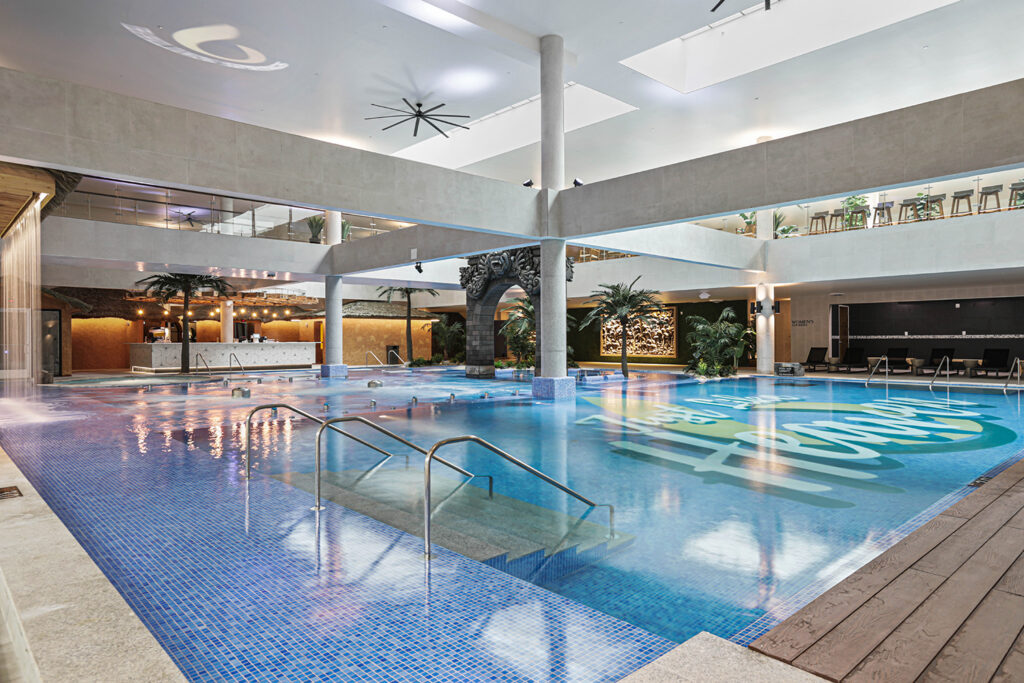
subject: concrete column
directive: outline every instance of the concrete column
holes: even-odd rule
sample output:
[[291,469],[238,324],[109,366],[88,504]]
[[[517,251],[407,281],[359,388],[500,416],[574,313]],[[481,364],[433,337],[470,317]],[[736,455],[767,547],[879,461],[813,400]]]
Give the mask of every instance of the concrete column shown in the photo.
[[541,145],[542,167],[541,188],[564,190],[565,180],[564,127],[564,42],[562,37],[557,35],[546,35],[540,39],[541,63]]
[[775,318],[773,309],[774,303],[774,285],[758,284],[756,288],[756,298],[762,309],[755,317],[756,347],[757,369],[759,373],[774,374],[775,325]]
[[533,393],[536,398],[551,399],[575,399],[575,379],[567,376],[566,361],[566,247],[564,239],[543,239],[540,246],[541,283],[540,290],[540,307],[538,325],[538,356],[540,360],[540,374],[533,381]]
[[221,331],[220,335],[221,343],[230,343],[234,341],[234,314],[233,303],[230,299],[221,303],[220,310]]
[[347,377],[348,369],[343,360],[343,298],[342,275],[330,275],[325,277],[325,312],[324,335],[324,352],[321,373],[321,377]]
[[762,240],[770,240],[774,238],[774,209],[756,211],[756,238]]
[[219,201],[219,211],[217,216],[218,232],[224,234],[235,234],[233,222],[234,215],[233,198],[227,197],[221,197]]
[[333,245],[342,243],[342,216],[341,212],[328,210],[326,213],[326,245]]

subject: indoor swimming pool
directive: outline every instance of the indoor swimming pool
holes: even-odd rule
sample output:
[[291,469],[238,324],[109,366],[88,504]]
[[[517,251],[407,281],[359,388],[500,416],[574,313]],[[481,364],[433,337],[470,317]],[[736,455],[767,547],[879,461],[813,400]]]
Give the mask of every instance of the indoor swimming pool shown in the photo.
[[[972,483],[1007,466],[1024,451],[1021,395],[981,390],[931,391],[905,386],[828,381],[747,378],[701,383],[665,374],[578,385],[576,402],[534,402],[527,383],[513,379],[469,380],[450,370],[355,372],[348,381],[285,374],[178,385],[43,387],[32,401],[4,405],[0,443],[191,680],[268,680],[304,678],[378,680],[616,680],[703,630],[745,645],[970,491]],[[362,415],[423,448],[452,435],[476,434],[599,504],[614,506],[614,533],[607,507],[592,508],[477,446],[456,444],[438,454],[474,474],[493,477],[493,499],[482,476],[468,481],[435,462],[432,470],[435,558],[425,563],[421,538],[423,455],[359,425],[344,428],[400,456],[390,458],[337,434],[325,437],[322,512],[311,512],[316,424],[284,410],[256,412],[252,425],[252,479],[245,479],[245,418],[253,406],[287,403],[320,417]],[[249,398],[231,398],[236,385],[250,389]]]

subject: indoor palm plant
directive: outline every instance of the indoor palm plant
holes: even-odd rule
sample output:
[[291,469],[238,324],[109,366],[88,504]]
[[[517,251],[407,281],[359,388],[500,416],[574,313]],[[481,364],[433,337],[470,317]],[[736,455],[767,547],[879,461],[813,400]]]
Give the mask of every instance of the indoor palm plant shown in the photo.
[[[403,296],[406,302],[406,356],[410,361],[414,358],[413,353],[412,320],[412,314],[411,295],[418,293],[427,293],[434,297],[438,296],[438,292],[435,289],[392,286],[381,286],[377,288],[379,296],[385,297],[387,302],[391,302],[394,296]],[[390,359],[386,359],[386,362],[390,363]]]
[[321,241],[321,237],[325,224],[325,220],[324,216],[319,214],[311,216],[306,219],[306,223],[311,235],[309,242],[315,244],[319,244]]
[[[508,318],[498,331],[506,337],[509,350],[516,359],[516,367],[533,366],[536,349],[536,313],[532,300],[526,297],[512,299],[513,305],[507,309]],[[571,314],[567,313],[566,318],[566,331],[573,331],[576,327],[576,320]],[[571,346],[566,346],[568,366],[572,367],[576,365],[572,358],[573,351]]]
[[726,307],[721,312],[717,320],[713,322],[699,315],[687,315],[686,322],[691,329],[685,339],[691,346],[692,355],[688,370],[698,375],[707,377],[728,376],[736,372],[740,358],[745,352],[753,335],[753,331],[745,325],[737,321],[737,316],[733,307]]
[[581,323],[581,329],[587,327],[597,319],[603,324],[613,320],[620,324],[621,346],[621,370],[624,377],[628,377],[628,333],[630,325],[636,323],[655,323],[654,315],[666,309],[657,298],[657,290],[634,288],[640,276],[631,283],[601,284],[598,290],[594,290],[586,303],[596,305],[588,313]]
[[183,299],[180,372],[185,375],[190,372],[189,344],[190,346],[189,313],[191,299],[201,290],[212,290],[216,295],[225,296],[230,294],[231,289],[226,280],[218,276],[169,273],[153,275],[135,282],[144,287],[144,291],[147,296],[153,296],[165,303],[180,293]]
[[431,329],[434,336],[439,342],[442,348],[442,359],[448,361],[451,348],[464,341],[465,337],[465,329],[463,323],[458,320],[454,320],[447,314],[441,314],[436,322],[432,323]]

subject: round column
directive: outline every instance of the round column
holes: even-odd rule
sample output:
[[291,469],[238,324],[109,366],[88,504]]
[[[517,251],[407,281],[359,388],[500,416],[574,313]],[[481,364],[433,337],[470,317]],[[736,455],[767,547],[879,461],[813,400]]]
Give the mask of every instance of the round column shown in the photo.
[[331,245],[341,244],[342,240],[342,216],[341,212],[328,210],[326,213],[326,244]]
[[763,374],[773,374],[775,358],[774,353],[775,342],[774,285],[758,284],[756,290],[756,297],[761,306],[761,311],[756,314],[755,320],[757,371]]
[[343,298],[342,275],[330,275],[325,277],[325,313],[324,336],[324,354],[321,372],[321,377],[347,377],[348,369],[343,360]]
[[233,301],[226,300],[221,303],[220,309],[221,311],[220,316],[221,328],[220,337],[221,343],[232,343],[234,340],[234,316]]
[[564,128],[564,42],[562,37],[557,35],[546,35],[540,39],[541,65],[541,144],[542,168],[541,187],[549,189],[559,190],[564,188],[565,177]]

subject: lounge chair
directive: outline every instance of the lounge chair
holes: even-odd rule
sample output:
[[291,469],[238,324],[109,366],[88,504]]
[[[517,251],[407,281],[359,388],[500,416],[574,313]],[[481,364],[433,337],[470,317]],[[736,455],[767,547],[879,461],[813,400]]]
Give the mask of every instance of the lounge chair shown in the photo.
[[809,351],[808,356],[806,361],[802,363],[806,371],[814,372],[820,367],[828,371],[829,365],[826,358],[827,352],[827,347],[812,347]]
[[979,373],[985,373],[985,376],[989,376],[994,373],[996,377],[1004,373],[1008,375],[1012,370],[1009,363],[1009,349],[985,349],[980,363],[978,367],[973,370],[976,377]]
[[845,352],[840,362],[830,368],[838,371],[853,372],[855,369],[868,370],[868,365],[865,358],[865,351],[863,347],[848,347]]
[[[888,366],[890,373],[903,372],[911,373],[914,370],[908,361],[909,351],[908,347],[891,347],[886,350],[886,355],[888,359]],[[884,362],[880,369],[884,368]]]
[[943,357],[948,357],[950,360],[950,373],[958,373],[962,366],[961,364],[953,364],[952,361],[956,349],[951,347],[947,348],[938,347],[932,349],[930,354],[927,358],[927,363],[917,368],[916,374],[935,374],[938,370],[940,363],[945,367],[942,361]]

